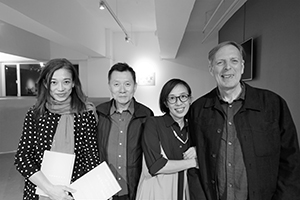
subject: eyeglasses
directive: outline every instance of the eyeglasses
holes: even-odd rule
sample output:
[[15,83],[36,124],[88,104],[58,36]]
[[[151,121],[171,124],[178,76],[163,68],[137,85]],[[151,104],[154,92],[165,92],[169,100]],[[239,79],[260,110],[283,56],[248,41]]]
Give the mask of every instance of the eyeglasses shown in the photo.
[[167,101],[171,104],[175,104],[177,102],[177,98],[178,99],[183,103],[187,101],[189,99],[190,95],[186,94],[183,94],[179,96],[171,96],[167,97]]

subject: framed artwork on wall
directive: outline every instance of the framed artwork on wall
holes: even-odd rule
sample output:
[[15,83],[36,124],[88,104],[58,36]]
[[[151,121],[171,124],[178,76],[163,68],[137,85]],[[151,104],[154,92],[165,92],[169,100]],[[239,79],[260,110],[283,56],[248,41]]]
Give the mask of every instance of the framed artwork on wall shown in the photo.
[[242,48],[243,46],[244,51],[244,55],[243,55],[245,63],[244,64],[244,72],[242,76],[242,80],[245,81],[249,81],[253,79],[253,38],[250,38],[241,43]]

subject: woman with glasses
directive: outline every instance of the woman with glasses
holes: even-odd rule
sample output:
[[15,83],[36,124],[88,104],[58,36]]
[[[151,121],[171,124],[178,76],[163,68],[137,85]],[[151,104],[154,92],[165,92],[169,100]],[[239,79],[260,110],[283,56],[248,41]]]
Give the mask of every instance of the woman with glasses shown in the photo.
[[[189,86],[185,81],[178,79],[170,79],[163,87],[160,94],[159,102],[160,108],[165,115],[147,118],[142,138],[142,145],[144,153],[142,172],[137,192],[137,200],[150,199],[165,199],[180,200],[199,199],[203,196],[202,189],[197,178],[197,160],[195,148],[191,146],[188,125],[186,118],[191,102],[191,90]],[[188,172],[188,168],[194,170]]]

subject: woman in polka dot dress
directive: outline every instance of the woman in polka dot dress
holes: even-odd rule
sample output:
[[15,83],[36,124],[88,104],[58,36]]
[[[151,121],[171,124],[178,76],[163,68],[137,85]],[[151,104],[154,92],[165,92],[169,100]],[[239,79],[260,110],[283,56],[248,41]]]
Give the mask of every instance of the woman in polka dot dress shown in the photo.
[[[67,59],[53,59],[48,62],[42,70],[39,78],[37,82],[38,91],[36,104],[27,112],[24,120],[23,129],[18,148],[15,157],[15,164],[17,169],[25,178],[25,183],[23,199],[30,200],[52,199],[53,200],[68,200],[73,199],[70,193],[74,192],[70,187],[51,184],[40,170],[43,156],[45,150],[60,152],[64,153],[75,154],[75,160],[72,177],[72,181],[74,181],[95,167],[100,163],[96,139],[96,130],[97,118],[93,104],[86,101],[86,97],[83,93],[78,75],[72,64]],[[43,190],[49,197],[40,196],[35,194],[36,186]]]

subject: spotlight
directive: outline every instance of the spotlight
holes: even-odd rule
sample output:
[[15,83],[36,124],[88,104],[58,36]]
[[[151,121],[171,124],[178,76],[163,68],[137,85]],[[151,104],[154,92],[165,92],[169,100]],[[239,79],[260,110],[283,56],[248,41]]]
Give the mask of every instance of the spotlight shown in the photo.
[[130,37],[129,37],[127,32],[125,28],[120,21],[109,5],[105,0],[101,0],[99,3],[99,9],[104,10],[102,9],[106,9],[111,15],[116,22],[120,27],[124,33],[125,35],[125,40],[126,42],[130,42]]
[[99,9],[102,10],[104,10],[105,9],[105,5],[104,1],[100,1],[99,5]]

